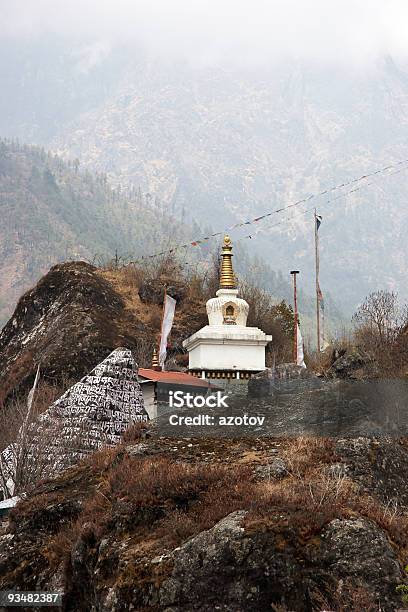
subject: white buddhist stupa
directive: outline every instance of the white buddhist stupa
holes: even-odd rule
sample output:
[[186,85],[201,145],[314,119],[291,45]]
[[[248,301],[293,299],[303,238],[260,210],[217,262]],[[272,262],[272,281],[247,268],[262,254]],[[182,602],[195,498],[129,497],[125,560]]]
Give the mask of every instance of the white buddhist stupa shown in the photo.
[[204,327],[184,341],[183,346],[187,349],[189,356],[189,371],[193,374],[202,378],[248,379],[252,375],[265,369],[265,346],[272,340],[272,336],[266,334],[258,328],[246,326],[249,309],[248,302],[238,297],[237,281],[233,271],[232,262],[232,249],[230,237],[225,236],[222,251],[222,258],[219,289],[216,293],[216,297],[209,299],[206,306],[209,324]]

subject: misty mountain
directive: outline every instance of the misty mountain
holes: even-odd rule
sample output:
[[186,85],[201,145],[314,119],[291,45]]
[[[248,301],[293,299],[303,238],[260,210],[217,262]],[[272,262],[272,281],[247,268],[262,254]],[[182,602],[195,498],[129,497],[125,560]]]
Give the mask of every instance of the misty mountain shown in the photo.
[[[105,174],[115,184],[140,186],[149,201],[159,200],[169,213],[188,223],[210,223],[215,230],[257,216],[399,160],[408,158],[408,70],[388,57],[366,72],[309,66],[298,61],[261,69],[220,69],[155,59],[118,49],[91,62],[84,51],[70,51],[59,43],[58,51],[44,60],[43,50],[31,49],[30,58],[12,58],[22,69],[26,86],[14,76],[9,78],[10,94],[20,100],[20,109],[3,102],[0,130],[9,135],[30,134],[31,139],[48,145],[68,159],[80,158],[82,167]],[[300,284],[310,295],[313,291],[314,253],[312,212],[303,213],[315,205],[324,218],[320,231],[321,253],[321,285],[324,293],[330,292],[339,306],[350,313],[369,291],[379,288],[397,289],[405,299],[408,295],[404,281],[407,258],[405,236],[408,226],[406,172],[377,179],[374,184],[347,196],[334,191],[335,200],[328,204],[323,197],[233,234],[235,240],[252,233],[254,239],[245,241],[248,249],[286,276],[291,268],[301,269]],[[27,106],[32,98],[31,117],[27,117]]]
[[148,205],[140,192],[133,190],[120,191],[112,189],[107,182],[105,174],[93,174],[81,170],[78,161],[66,163],[56,156],[42,149],[2,140],[0,144],[0,313],[0,322],[4,322],[11,313],[17,300],[23,292],[34,284],[51,266],[60,261],[84,259],[98,264],[107,262],[117,254],[121,257],[134,258],[163,246],[168,246],[168,234],[176,233],[181,237],[186,236],[186,230],[161,210]]

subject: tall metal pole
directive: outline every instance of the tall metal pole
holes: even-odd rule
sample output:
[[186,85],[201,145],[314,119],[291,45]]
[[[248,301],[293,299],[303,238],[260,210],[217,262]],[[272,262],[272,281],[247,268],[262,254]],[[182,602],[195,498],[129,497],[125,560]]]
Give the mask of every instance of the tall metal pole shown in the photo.
[[298,354],[297,345],[297,340],[298,318],[297,297],[297,293],[296,276],[300,272],[297,270],[293,270],[289,273],[293,276],[294,301],[294,342],[293,355],[294,363],[297,364],[297,352]]
[[316,314],[317,336],[317,350],[318,356],[320,353],[320,302],[319,279],[319,251],[317,218],[316,209],[314,211],[315,241],[315,277],[316,300]]

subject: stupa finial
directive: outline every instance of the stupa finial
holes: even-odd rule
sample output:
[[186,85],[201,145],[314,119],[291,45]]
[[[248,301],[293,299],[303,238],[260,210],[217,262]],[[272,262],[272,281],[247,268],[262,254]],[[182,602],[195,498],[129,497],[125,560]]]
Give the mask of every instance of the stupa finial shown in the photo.
[[237,284],[232,265],[232,246],[230,237],[227,235],[225,235],[221,255],[222,259],[220,275],[220,289],[236,289]]

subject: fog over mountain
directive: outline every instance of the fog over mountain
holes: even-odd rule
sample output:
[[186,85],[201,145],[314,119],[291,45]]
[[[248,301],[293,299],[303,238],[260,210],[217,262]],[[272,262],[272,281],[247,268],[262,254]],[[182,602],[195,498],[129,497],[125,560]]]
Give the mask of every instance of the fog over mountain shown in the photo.
[[[7,96],[0,97],[0,135],[44,145],[71,159],[78,157],[85,168],[107,173],[113,183],[134,184],[185,221],[209,224],[216,230],[254,217],[408,157],[408,46],[403,35],[403,24],[408,10],[402,2],[371,2],[312,2],[307,11],[302,3],[215,3],[157,2],[120,3],[73,2],[62,11],[59,3],[41,2],[23,11],[21,2],[3,2],[0,74]],[[323,217],[321,229],[321,287],[349,314],[371,289],[392,288],[408,299],[405,277],[408,259],[405,235],[408,229],[408,170],[396,174],[389,173],[353,194],[334,192],[329,204],[323,197],[232,234],[235,240],[252,233],[253,239],[244,241],[248,250],[265,258],[270,265],[286,274],[294,267],[302,271],[301,282],[306,292],[313,293],[313,205]]]

